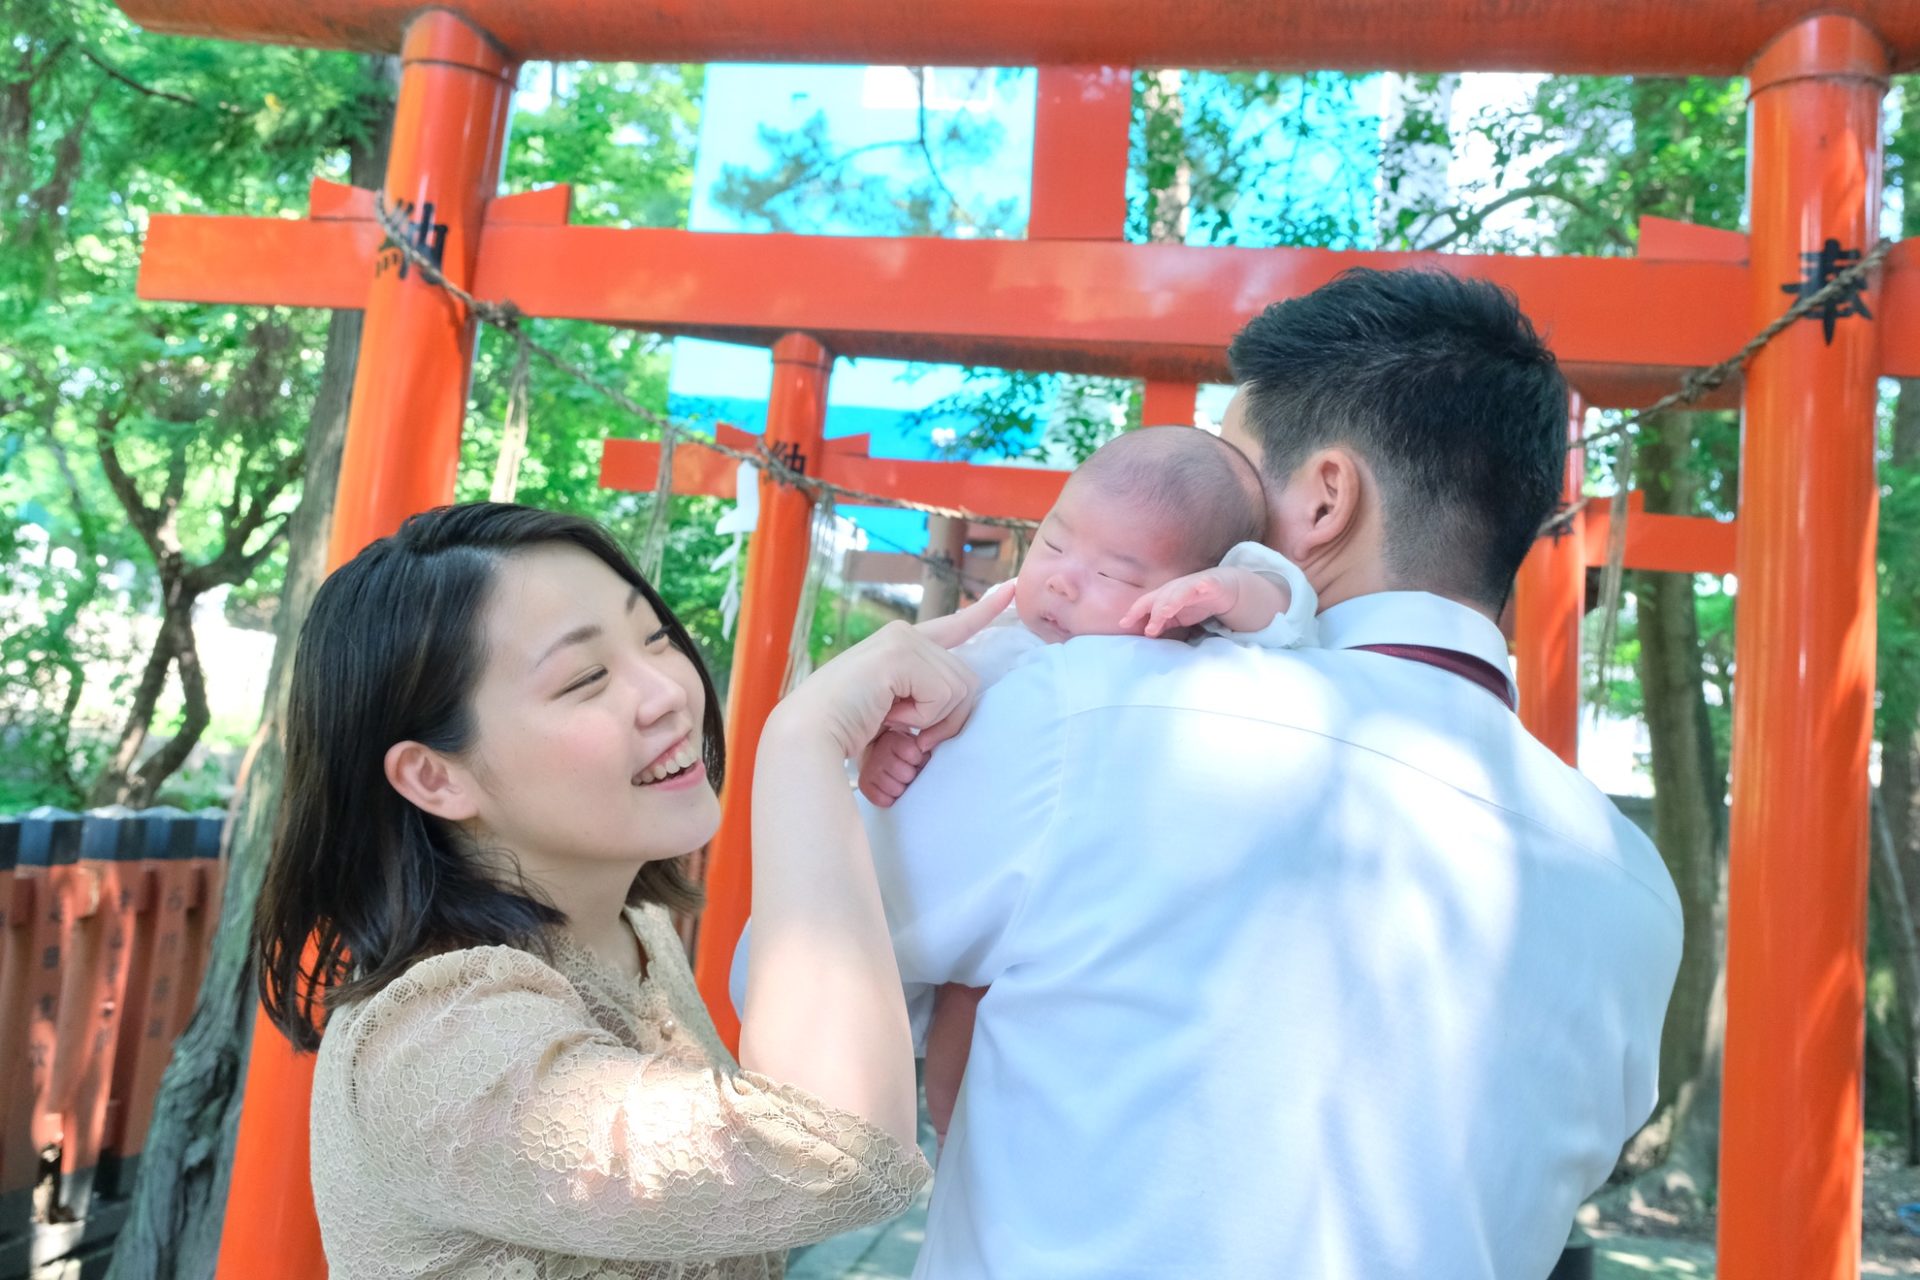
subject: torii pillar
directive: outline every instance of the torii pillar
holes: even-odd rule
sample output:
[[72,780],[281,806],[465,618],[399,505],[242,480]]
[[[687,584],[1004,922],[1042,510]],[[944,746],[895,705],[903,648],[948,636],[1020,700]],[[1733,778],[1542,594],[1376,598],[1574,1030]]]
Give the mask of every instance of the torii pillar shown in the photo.
[[[369,543],[395,531],[408,515],[452,501],[475,330],[465,308],[388,248],[377,259],[367,301],[328,555],[329,573]],[[387,204],[405,215],[416,242],[457,285],[470,284],[487,203],[497,188],[516,66],[489,38],[446,11],[429,10],[410,24],[402,50],[403,67],[384,191]],[[327,1273],[311,1191],[308,1116],[314,1057],[295,1054],[289,1041],[263,1017],[256,1017],[216,1276],[218,1280],[326,1280]]]
[[[763,472],[760,476],[758,518],[748,546],[726,725],[728,764],[720,827],[711,844],[704,887],[706,895],[696,942],[695,965],[697,985],[723,1041],[737,1053],[740,1027],[726,987],[733,953],[749,914],[751,894],[751,799],[755,758],[764,723],[784,692],[796,618],[812,548],[813,497],[807,492],[775,482]],[[818,341],[804,334],[785,334],[773,345],[773,372],[764,445],[794,471],[819,475],[822,466],[828,382],[833,357]]]
[[[1585,462],[1584,448],[1569,448],[1563,478],[1562,503],[1575,504],[1564,526],[1536,541],[1517,575],[1514,594],[1515,649],[1518,662],[1519,715],[1529,730],[1568,764],[1577,766],[1581,629],[1586,597],[1585,510],[1582,498]],[[1569,439],[1578,441],[1584,418],[1584,405],[1576,393],[1569,402]]]
[[[1718,1266],[1723,1280],[1851,1280],[1858,1276],[1862,1198],[1864,974],[1870,752],[1875,681],[1877,491],[1874,448],[1881,324],[1865,291],[1793,325],[1757,356],[1747,372],[1742,450],[1727,953],[1727,1027],[1721,1132]],[[1778,315],[1788,301],[1876,243],[1881,193],[1880,104],[1891,66],[1880,36],[1853,17],[1822,15],[1801,20],[1764,49],[1751,67],[1751,296],[1755,326]]]

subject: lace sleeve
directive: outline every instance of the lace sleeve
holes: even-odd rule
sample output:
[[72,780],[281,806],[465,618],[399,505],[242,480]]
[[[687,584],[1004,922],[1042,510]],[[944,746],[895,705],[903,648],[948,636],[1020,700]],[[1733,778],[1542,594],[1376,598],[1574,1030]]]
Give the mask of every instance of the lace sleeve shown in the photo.
[[419,1214],[442,1225],[535,1248],[627,1260],[672,1260],[725,1256],[785,1248],[896,1215],[930,1174],[923,1159],[875,1126],[757,1074],[628,1049],[597,1025],[564,977],[526,952],[490,946],[423,961],[369,1002],[348,1025],[352,1121],[382,1183],[413,1199]]

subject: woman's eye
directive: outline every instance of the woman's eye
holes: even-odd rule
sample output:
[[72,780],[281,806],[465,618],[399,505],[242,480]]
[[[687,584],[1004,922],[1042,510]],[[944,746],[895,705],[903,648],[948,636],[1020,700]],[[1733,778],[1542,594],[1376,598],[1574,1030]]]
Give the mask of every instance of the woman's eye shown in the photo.
[[595,686],[607,676],[607,671],[603,668],[597,668],[592,671],[586,673],[566,687],[562,692],[563,696]]
[[671,637],[667,628],[663,627],[647,637],[643,642],[644,647],[651,651],[658,652],[671,643]]

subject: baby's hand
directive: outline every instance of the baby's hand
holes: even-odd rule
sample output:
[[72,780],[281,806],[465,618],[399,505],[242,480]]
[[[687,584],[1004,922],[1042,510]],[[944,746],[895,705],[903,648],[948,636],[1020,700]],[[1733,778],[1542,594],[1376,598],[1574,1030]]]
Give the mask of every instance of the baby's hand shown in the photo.
[[862,759],[858,777],[858,789],[869,802],[880,808],[890,807],[916,778],[930,757],[930,752],[920,745],[916,736],[901,730],[889,729],[873,740]]
[[1144,620],[1143,635],[1156,638],[1171,630],[1195,625],[1215,617],[1231,632],[1255,632],[1264,629],[1289,606],[1291,594],[1286,587],[1263,576],[1239,567],[1219,567],[1176,578],[1142,595],[1119,621],[1123,630],[1130,630]]

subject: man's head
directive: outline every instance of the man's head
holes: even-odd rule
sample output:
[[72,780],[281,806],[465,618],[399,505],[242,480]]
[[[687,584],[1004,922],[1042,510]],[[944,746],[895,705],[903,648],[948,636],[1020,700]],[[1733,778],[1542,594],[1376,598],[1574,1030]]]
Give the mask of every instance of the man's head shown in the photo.
[[1383,588],[1432,591],[1498,614],[1528,548],[1559,494],[1564,469],[1567,387],[1554,359],[1510,293],[1494,285],[1433,272],[1353,270],[1308,295],[1272,305],[1245,326],[1228,351],[1238,389],[1222,431],[1260,465],[1269,495],[1268,543],[1301,564],[1327,603]]
[[1216,566],[1234,544],[1261,539],[1265,517],[1261,477],[1242,453],[1211,434],[1191,427],[1167,426],[1130,431],[1106,443],[1073,473],[1036,535],[1016,582],[1016,605],[1024,625],[1051,642],[1077,635],[1120,634],[1120,620],[1140,595],[1175,578]]

